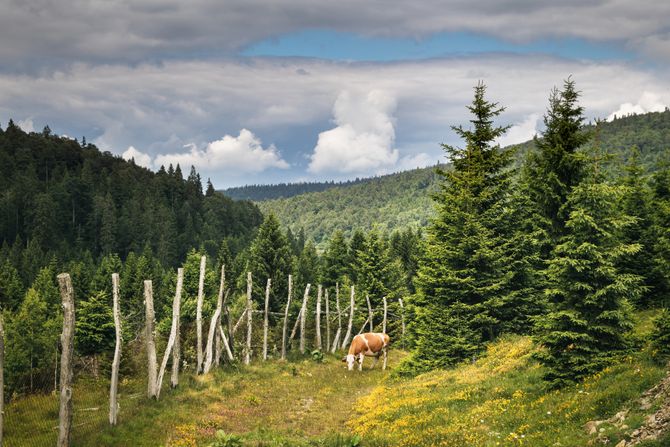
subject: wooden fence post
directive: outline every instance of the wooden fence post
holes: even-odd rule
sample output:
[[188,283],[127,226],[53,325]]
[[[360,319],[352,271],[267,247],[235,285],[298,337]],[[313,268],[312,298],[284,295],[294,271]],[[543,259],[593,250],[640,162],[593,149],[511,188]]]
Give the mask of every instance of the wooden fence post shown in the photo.
[[330,347],[330,343],[331,339],[330,334],[330,326],[329,301],[328,290],[326,287],[324,295],[325,304],[326,322],[326,350],[327,352]]
[[348,343],[351,336],[352,327],[353,323],[353,319],[355,308],[355,292],[353,284],[351,288],[350,309],[349,316],[348,328],[341,347],[343,349],[345,349]]
[[[168,341],[156,382],[156,399],[158,399],[160,395],[164,375],[168,360],[171,354],[173,358],[173,365],[176,361],[178,369],[178,358],[175,358],[175,352],[174,348],[175,344],[175,340],[178,336],[178,330],[180,309],[181,293],[183,285],[183,268],[178,268],[176,291],[174,296],[172,309],[173,311],[171,329]],[[174,373],[174,365],[173,367],[173,375]]]
[[4,326],[3,317],[0,312],[0,447],[2,447],[3,443],[4,419]]
[[244,360],[244,365],[249,365],[251,358],[251,350],[252,328],[252,276],[251,272],[247,272],[247,305],[246,309],[247,313],[247,334],[245,351]]
[[211,319],[207,339],[205,359],[203,369],[203,374],[207,374],[210,370],[213,360],[213,346],[215,337],[218,335],[216,329],[217,328],[222,310],[223,304],[223,299],[225,284],[225,266],[222,265],[220,285],[215,312]]
[[318,350],[322,350],[321,327],[320,328],[321,310],[322,287],[319,283],[317,291],[316,315],[315,323],[316,337],[316,347]]
[[405,326],[404,313],[404,309],[403,302],[401,298],[399,298],[399,302],[401,317],[401,345],[404,350]]
[[339,341],[341,336],[342,327],[341,312],[339,297],[339,283],[336,283],[336,307],[338,318],[338,328],[335,335],[331,349],[331,353],[335,353],[339,345]]
[[[215,354],[214,363],[217,367],[220,363],[220,361],[222,350],[222,338],[217,330],[215,333],[215,342],[214,352]],[[228,292],[224,292],[224,297],[221,303],[221,312],[219,312],[218,318],[216,324],[216,328],[221,327],[222,322],[223,310],[226,305],[228,296]],[[223,283],[223,289],[225,289],[225,264],[223,264],[221,270],[221,279]]]
[[386,333],[387,321],[387,299],[385,295],[383,298],[383,307],[384,311],[383,318],[382,332],[385,333]]
[[[172,357],[173,360],[172,365],[172,370],[170,383],[172,388],[176,388],[178,385],[178,380],[181,356],[180,358],[180,325],[181,319],[180,314],[181,298],[181,294],[183,287],[183,283],[184,273],[183,268],[178,268],[178,277],[177,286],[179,293],[179,299],[176,303],[176,312],[173,304],[173,320],[176,321],[176,326]],[[176,320],[175,317],[175,311],[176,313]]]
[[121,327],[119,303],[119,273],[112,273],[113,297],[113,315],[114,319],[116,340],[114,356],[112,364],[110,387],[110,400],[109,419],[110,425],[114,426],[117,424],[118,410],[119,408],[117,400],[118,382],[119,367],[121,354]]
[[292,290],[292,275],[288,274],[288,295],[287,302],[284,315],[284,319],[282,333],[282,345],[281,358],[283,361],[286,357],[286,344],[287,342],[286,337],[287,327],[289,308],[291,302]]
[[197,347],[197,357],[196,374],[202,373],[203,361],[202,327],[202,312],[204,289],[204,283],[206,264],[206,257],[201,255],[200,266],[196,312],[196,325]]
[[366,300],[369,312],[369,316],[368,317],[370,328],[370,332],[373,332],[373,326],[374,328],[373,321],[373,313],[370,301],[369,296],[370,295],[366,294]]
[[301,330],[300,339],[300,346],[299,346],[301,354],[304,354],[305,350],[305,336],[306,324],[307,304],[308,300],[309,292],[311,285],[308,283],[306,287],[302,305],[300,319],[300,332]]
[[267,344],[269,321],[269,314],[268,316],[269,308],[269,301],[271,285],[271,279],[268,277],[267,281],[265,297],[264,318],[263,346],[263,361],[267,360],[267,348],[268,348]]
[[157,380],[157,364],[156,349],[154,337],[155,316],[154,309],[152,284],[152,280],[144,280],[145,312],[145,330],[146,344],[148,363],[148,381],[147,394],[149,398],[156,398],[157,394],[156,388]]
[[72,365],[74,346],[75,314],[74,299],[74,293],[70,276],[68,273],[62,273],[57,276],[61,296],[63,311],[63,329],[61,337],[61,343],[62,347],[61,356],[60,398],[59,417],[59,428],[58,447],[68,447],[70,443],[73,409],[72,396],[73,372]]

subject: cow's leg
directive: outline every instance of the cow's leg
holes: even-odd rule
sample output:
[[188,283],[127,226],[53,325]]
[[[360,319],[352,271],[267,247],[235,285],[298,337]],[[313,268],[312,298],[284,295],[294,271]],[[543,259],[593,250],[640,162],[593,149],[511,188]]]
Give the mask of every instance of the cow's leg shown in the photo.
[[363,353],[362,353],[360,354],[359,355],[359,371],[362,371],[364,357],[365,357]]
[[379,354],[377,354],[373,356],[373,362],[370,368],[370,369],[374,369],[375,366],[378,361],[379,357]]

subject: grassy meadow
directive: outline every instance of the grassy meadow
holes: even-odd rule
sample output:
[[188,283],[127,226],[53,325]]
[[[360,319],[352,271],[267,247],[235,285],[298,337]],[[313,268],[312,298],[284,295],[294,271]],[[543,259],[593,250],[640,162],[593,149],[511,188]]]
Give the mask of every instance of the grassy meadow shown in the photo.
[[[602,440],[613,446],[643,423],[645,416],[655,410],[658,404],[643,412],[636,403],[641,394],[658,382],[667,373],[666,368],[654,361],[649,348],[642,348],[579,385],[549,392],[541,379],[543,369],[532,357],[537,348],[529,337],[510,336],[493,343],[477,361],[449,370],[431,372],[410,379],[393,377],[392,370],[406,354],[396,350],[391,351],[388,370],[347,371],[339,357],[327,355],[321,363],[308,358],[296,358],[289,362],[271,361],[253,363],[250,367],[228,366],[203,377],[183,373],[179,388],[172,390],[165,384],[159,401],[147,400],[143,380],[124,380],[121,385],[119,426],[112,428],[107,423],[107,402],[108,382],[79,379],[75,389],[74,446],[378,446],[572,446],[601,445]],[[44,395],[15,400],[6,410],[6,446],[51,446],[55,444],[58,411],[56,395]],[[606,419],[629,407],[625,419],[617,424],[603,423],[596,434],[590,436],[583,426],[589,421]],[[636,335],[642,337],[651,329],[651,313],[640,313],[637,318]],[[667,437],[644,446],[669,446]]]

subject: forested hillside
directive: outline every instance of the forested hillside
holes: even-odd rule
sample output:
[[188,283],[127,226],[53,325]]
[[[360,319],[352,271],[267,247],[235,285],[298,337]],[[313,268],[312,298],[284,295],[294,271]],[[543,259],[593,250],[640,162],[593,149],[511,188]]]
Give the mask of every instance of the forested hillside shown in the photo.
[[364,182],[350,186],[339,186],[320,192],[303,194],[289,198],[259,202],[258,205],[265,214],[272,212],[277,216],[282,224],[289,227],[297,234],[303,228],[306,239],[312,239],[317,245],[323,244],[334,231],[341,230],[347,237],[352,235],[355,229],[368,230],[374,226],[383,231],[412,227],[416,228],[425,226],[432,212],[431,195],[435,188],[437,176],[433,168],[412,170],[370,179]]
[[[425,191],[434,190],[437,177],[434,173],[434,166],[361,181],[354,184],[335,185],[326,191],[318,192],[308,192],[292,197],[280,191],[291,190],[292,185],[265,186],[261,188],[253,186],[242,188],[251,200],[265,200],[258,204],[265,213],[271,211],[277,215],[281,223],[297,233],[302,228],[306,237],[311,238],[318,244],[322,244],[333,230],[341,230],[349,236],[354,228],[366,229],[375,224],[383,229],[392,230],[408,226],[424,226],[433,212],[431,201]],[[670,147],[670,111],[663,111],[617,118],[610,122],[600,123],[597,128],[593,125],[586,126],[586,131],[592,133],[593,137],[584,149],[588,149],[597,143],[612,159],[611,167],[628,162],[632,146],[638,146],[640,153],[640,162],[647,172],[655,171],[659,160]],[[534,150],[536,143],[532,140],[517,146],[514,156],[515,164],[519,168],[527,153]],[[284,196],[286,198],[265,201],[268,197]],[[254,195],[263,199],[253,199]]]
[[124,258],[131,252],[150,250],[164,266],[171,266],[182,260],[190,248],[202,246],[211,253],[215,254],[222,238],[236,239],[238,245],[245,244],[262,220],[258,207],[249,202],[237,202],[215,192],[210,184],[205,194],[200,176],[193,168],[186,178],[179,166],[164,168],[155,173],[108,153],[99,151],[94,145],[51,134],[47,126],[42,133],[26,133],[10,121],[5,131],[0,129],[0,239],[4,256],[9,253],[28,281],[35,276],[24,272],[35,272],[51,256],[61,260],[79,259],[86,253],[94,258],[115,252]]
[[250,185],[235,187],[231,187],[220,191],[229,197],[238,200],[244,200],[261,201],[282,198],[286,198],[306,193],[323,191],[334,187],[349,186],[369,181],[369,178],[362,179],[358,179],[340,182],[331,181],[325,182],[312,182],[284,183],[265,185]]

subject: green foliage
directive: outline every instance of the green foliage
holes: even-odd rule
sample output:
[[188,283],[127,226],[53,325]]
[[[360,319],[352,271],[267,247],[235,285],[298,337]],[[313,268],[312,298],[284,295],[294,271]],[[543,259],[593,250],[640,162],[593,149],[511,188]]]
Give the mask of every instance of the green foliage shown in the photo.
[[15,310],[21,303],[23,286],[17,270],[7,258],[5,261],[0,264],[0,304],[3,309]]
[[280,310],[287,296],[288,274],[292,272],[292,260],[291,249],[285,234],[281,230],[278,219],[272,214],[268,214],[260,227],[258,233],[251,246],[247,269],[252,272],[253,286],[252,298],[262,306],[264,302],[266,281],[269,277],[272,281],[270,299],[270,308],[273,312]]
[[343,231],[336,230],[329,240],[326,249],[322,256],[323,267],[322,274],[322,280],[326,288],[333,287],[338,283],[342,283],[347,275],[349,268],[349,248],[345,239]]
[[77,311],[77,317],[75,327],[75,345],[78,352],[83,355],[96,355],[112,349],[114,345],[115,337],[115,329],[111,307],[107,304],[108,298],[104,292],[98,292],[85,301],[80,302]]
[[664,308],[654,321],[654,330],[651,336],[652,345],[662,359],[670,357],[670,311]]
[[215,441],[207,445],[210,447],[243,447],[244,445],[242,438],[238,435],[225,433],[223,430],[217,430],[215,437]]
[[444,145],[454,169],[440,172],[445,181],[435,196],[437,215],[428,231],[425,260],[420,265],[418,279],[419,291],[410,303],[417,314],[410,326],[416,347],[404,369],[418,371],[455,364],[479,351],[484,340],[493,338],[500,323],[498,309],[500,296],[509,292],[508,257],[504,247],[509,235],[503,211],[510,195],[510,172],[505,169],[511,162],[511,151],[501,149],[493,142],[506,132],[506,128],[493,126],[493,121],[504,109],[484,99],[485,86],[481,83],[476,86],[473,103],[468,108],[472,114],[473,129],[453,128],[467,144],[464,149]]
[[565,227],[566,232],[555,249],[547,271],[549,286],[546,293],[555,306],[548,315],[538,320],[539,341],[547,350],[537,355],[539,359],[549,369],[544,378],[553,386],[560,387],[595,373],[601,369],[627,348],[626,335],[631,327],[629,316],[629,300],[635,300],[641,295],[640,277],[629,273],[621,273],[617,267],[617,261],[621,256],[634,254],[641,249],[639,245],[622,243],[619,238],[619,231],[632,223],[633,219],[621,213],[618,206],[625,192],[620,186],[610,185],[594,174],[590,179],[576,186],[568,198],[567,205],[571,211]]

